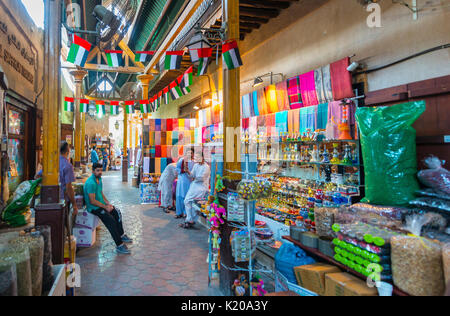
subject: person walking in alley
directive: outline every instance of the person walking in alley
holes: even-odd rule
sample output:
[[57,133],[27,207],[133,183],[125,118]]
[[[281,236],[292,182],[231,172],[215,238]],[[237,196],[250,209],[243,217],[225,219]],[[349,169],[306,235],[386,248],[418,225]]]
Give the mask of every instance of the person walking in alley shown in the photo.
[[194,158],[194,149],[189,149],[186,156],[178,160],[177,165],[178,178],[177,182],[176,195],[176,213],[175,218],[177,219],[181,218],[186,214],[184,201],[187,193],[191,184],[191,179],[188,174],[192,171],[194,164],[193,160]]
[[194,208],[193,205],[196,199],[200,199],[206,197],[209,187],[210,177],[211,171],[209,165],[205,161],[203,153],[201,153],[196,155],[195,161],[196,163],[192,170],[192,172],[188,172],[189,177],[192,179],[192,182],[188,192],[185,198],[185,207],[187,216],[184,224],[180,224],[180,228],[181,227],[188,229],[192,227],[196,222],[198,217],[197,212]]
[[[60,148],[60,167],[59,180],[61,188],[60,193],[60,198],[70,201],[72,205],[73,211],[72,216],[75,217],[78,213],[78,208],[75,199],[75,193],[73,188],[72,183],[75,182],[75,177],[73,165],[69,162],[70,156],[70,148],[68,142],[63,142]],[[70,220],[74,223],[74,217]]]
[[99,158],[97,153],[96,150],[96,146],[93,146],[91,152],[91,161],[93,165],[99,162]]
[[124,233],[121,213],[112,205],[108,201],[103,192],[102,176],[103,166],[97,163],[92,166],[93,174],[86,182],[84,186],[84,195],[87,211],[99,217],[110,233],[116,244],[116,252],[123,254],[129,254],[131,253],[125,244],[130,244],[134,241]]
[[176,163],[171,163],[170,157],[170,162],[165,169],[160,178],[158,189],[161,193],[161,206],[164,212],[169,213],[169,209],[173,204],[173,183],[177,177]]

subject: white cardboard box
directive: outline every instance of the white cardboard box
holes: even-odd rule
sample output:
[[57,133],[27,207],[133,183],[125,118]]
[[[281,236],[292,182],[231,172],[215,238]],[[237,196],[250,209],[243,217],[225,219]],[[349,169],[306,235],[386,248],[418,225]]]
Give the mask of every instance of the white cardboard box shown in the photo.
[[91,247],[95,244],[96,240],[96,230],[94,227],[93,229],[77,226],[76,225],[73,229],[73,234],[76,238],[77,242],[77,247]]
[[76,218],[75,224],[78,226],[91,229],[94,229],[98,226],[99,222],[99,218],[96,216],[90,213],[85,209],[85,210],[79,212]]

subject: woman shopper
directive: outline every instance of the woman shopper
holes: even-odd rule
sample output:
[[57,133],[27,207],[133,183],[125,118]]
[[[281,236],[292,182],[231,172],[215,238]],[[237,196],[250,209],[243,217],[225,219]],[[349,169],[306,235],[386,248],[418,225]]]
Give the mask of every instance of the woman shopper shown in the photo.
[[186,156],[180,159],[177,164],[177,168],[178,176],[176,192],[176,213],[175,218],[177,219],[181,218],[186,215],[185,206],[185,198],[191,184],[191,179],[189,175],[192,170],[194,166],[194,161],[193,163],[194,155],[194,149],[189,149]]
[[194,225],[198,218],[197,212],[194,208],[194,204],[195,200],[203,198],[208,194],[211,170],[207,163],[205,163],[204,156],[202,152],[201,154],[197,155],[195,161],[197,162],[194,167],[191,173],[189,173],[192,180],[192,182],[188,192],[185,198],[185,205],[187,217],[185,223],[179,225],[180,227],[188,229]]
[[177,177],[177,173],[176,164],[171,162],[171,160],[169,157],[169,163],[162,174],[159,181],[158,188],[161,193],[161,207],[165,213],[169,213],[169,207],[172,207],[173,203],[173,183]]

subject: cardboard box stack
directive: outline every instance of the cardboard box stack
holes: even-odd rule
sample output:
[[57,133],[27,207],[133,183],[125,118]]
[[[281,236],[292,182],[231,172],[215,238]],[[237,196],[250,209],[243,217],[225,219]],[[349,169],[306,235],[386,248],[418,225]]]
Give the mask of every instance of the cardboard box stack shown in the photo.
[[90,247],[94,245],[96,240],[96,229],[99,223],[99,218],[85,210],[79,212],[76,219],[76,225],[73,229],[73,233],[76,238],[77,243],[77,247]]
[[378,292],[376,288],[369,288],[365,282],[347,273],[330,273],[325,275],[325,296],[378,296]]
[[337,267],[330,265],[322,263],[316,263],[316,264],[300,266],[293,268],[299,285],[304,288],[322,296],[325,295],[325,276],[330,273],[337,273],[341,272]]

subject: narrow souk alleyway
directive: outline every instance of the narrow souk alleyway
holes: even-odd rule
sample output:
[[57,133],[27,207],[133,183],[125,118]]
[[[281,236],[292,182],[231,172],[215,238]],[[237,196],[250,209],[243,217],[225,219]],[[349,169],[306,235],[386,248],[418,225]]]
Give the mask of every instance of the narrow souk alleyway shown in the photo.
[[208,253],[207,230],[201,226],[194,230],[185,230],[178,227],[179,220],[174,219],[173,214],[166,214],[160,209],[150,205],[139,205],[139,191],[128,183],[122,183],[120,172],[110,172],[103,175],[104,192],[110,202],[122,211],[125,231],[135,241],[131,247],[132,255],[120,255],[115,252],[115,245],[106,228],[101,224],[101,228],[97,233],[97,241],[94,247],[87,249],[82,248],[77,254],[77,262],[81,267],[81,288],[76,291],[76,296],[112,296],[151,295],[172,296],[221,295],[216,289],[208,287],[208,266],[206,262]]

